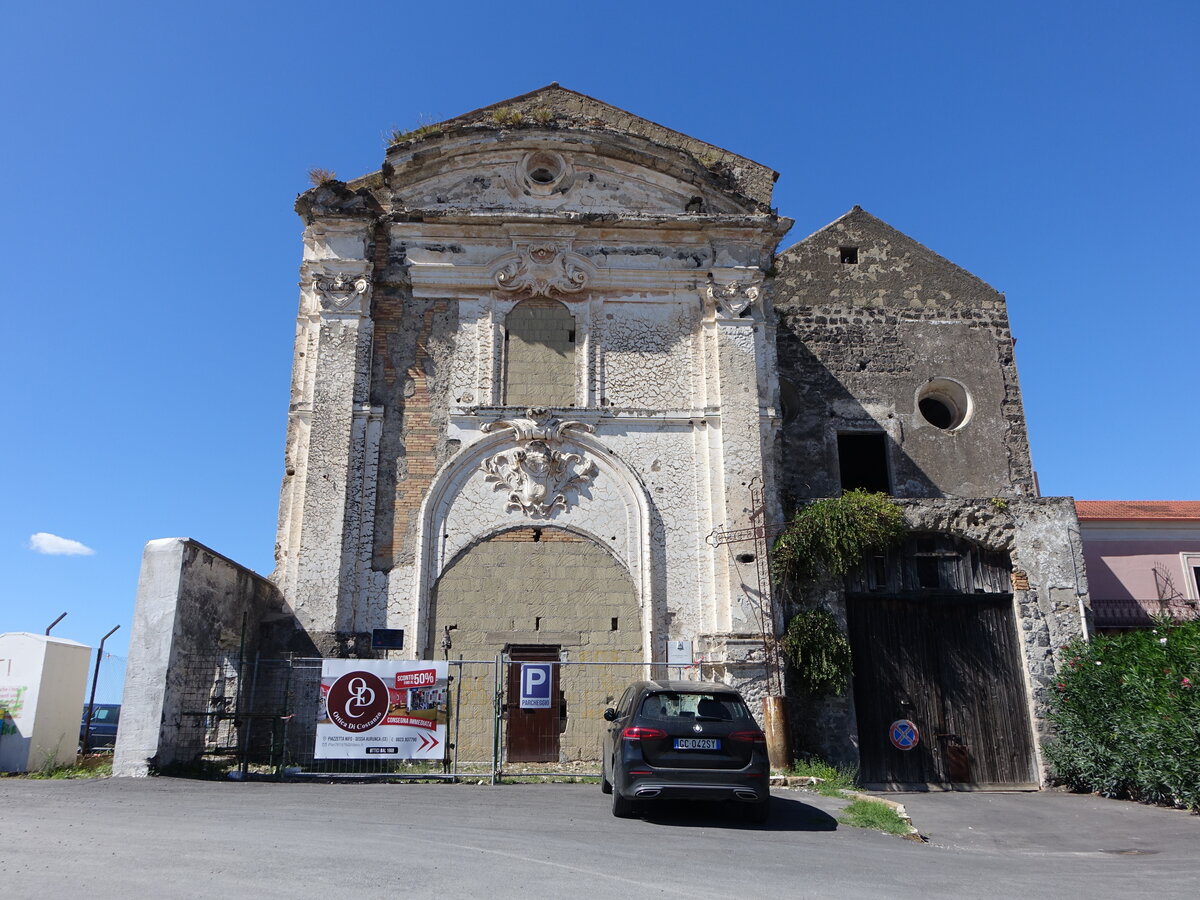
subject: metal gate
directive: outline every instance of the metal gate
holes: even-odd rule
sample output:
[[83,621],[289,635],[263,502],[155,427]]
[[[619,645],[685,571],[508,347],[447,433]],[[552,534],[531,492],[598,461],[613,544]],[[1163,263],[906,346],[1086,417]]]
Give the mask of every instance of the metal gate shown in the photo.
[[[628,684],[654,673],[661,677],[702,680],[702,668],[620,661],[582,662],[533,657],[519,652],[489,660],[449,660],[447,747],[443,760],[319,759],[314,756],[321,691],[322,658],[244,659],[234,656],[192,658],[183,668],[184,691],[180,710],[172,722],[178,762],[165,771],[180,774],[196,773],[237,778],[274,778],[337,777],[434,780],[530,778],[598,778],[604,708],[614,704]],[[524,728],[520,695],[521,667],[533,661],[552,666],[547,705],[538,709],[542,722],[534,752],[510,753],[512,732]]]
[[[848,597],[850,635],[854,658],[854,695],[859,732],[860,776],[864,784],[892,787],[939,785],[978,789],[999,788],[1037,788],[1033,747],[1011,595],[926,596],[917,598],[875,596]],[[921,737],[912,749],[899,749],[890,738],[891,725],[900,719],[914,722]]]

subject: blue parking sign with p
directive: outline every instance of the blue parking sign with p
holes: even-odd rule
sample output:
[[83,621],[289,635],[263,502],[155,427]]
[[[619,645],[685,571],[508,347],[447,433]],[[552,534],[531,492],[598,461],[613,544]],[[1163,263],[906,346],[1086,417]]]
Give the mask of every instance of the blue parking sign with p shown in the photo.
[[520,700],[519,709],[542,709],[551,707],[551,681],[552,663],[521,663]]

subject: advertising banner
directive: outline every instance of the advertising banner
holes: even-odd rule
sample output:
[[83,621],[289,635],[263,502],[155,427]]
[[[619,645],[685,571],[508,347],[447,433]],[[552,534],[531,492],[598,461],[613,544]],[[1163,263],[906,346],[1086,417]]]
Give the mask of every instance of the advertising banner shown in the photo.
[[316,731],[315,758],[392,759],[444,759],[446,742],[448,667],[446,662],[325,659],[322,665],[321,694]]

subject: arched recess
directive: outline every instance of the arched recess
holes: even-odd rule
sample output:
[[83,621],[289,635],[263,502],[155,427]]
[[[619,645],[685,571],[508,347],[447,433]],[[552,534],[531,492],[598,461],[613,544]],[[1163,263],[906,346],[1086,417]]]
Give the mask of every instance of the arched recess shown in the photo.
[[641,612],[630,573],[601,541],[565,528],[525,525],[485,536],[456,555],[433,587],[428,608],[429,646],[438,647],[444,633],[452,637],[454,657],[484,662],[509,653],[512,658],[585,664],[556,666],[552,679],[551,709],[521,710],[515,695],[520,676],[520,663],[502,666],[498,674],[480,663],[463,663],[459,671],[458,748],[463,759],[485,760],[492,747],[494,690],[497,676],[505,689],[504,754],[510,761],[550,761],[594,759],[601,742],[601,722],[595,712],[613,703],[627,684],[641,675],[643,641]]
[[470,658],[490,659],[510,645],[544,644],[559,647],[574,655],[582,653],[628,662],[641,661],[643,640],[640,608],[630,573],[602,542],[566,528],[540,526],[521,526],[484,537],[458,554],[445,569],[431,591],[429,607],[429,646],[437,647],[446,627],[453,626],[454,649]]
[[[560,448],[565,452],[578,454],[597,468],[585,486],[572,494],[569,506],[537,520],[507,506],[504,494],[488,483],[480,465],[486,458],[514,449],[513,431],[503,429],[481,438],[444,465],[434,479],[422,505],[416,545],[417,572],[411,586],[416,603],[411,622],[418,655],[438,652],[439,643],[426,644],[430,632],[430,601],[435,584],[454,560],[467,548],[492,535],[520,527],[562,528],[602,545],[628,572],[639,611],[643,662],[653,661],[653,636],[665,628],[666,617],[663,578],[652,571],[656,556],[651,545],[652,504],[647,490],[635,471],[591,435],[571,428]],[[397,581],[394,589],[404,590]]]
[[531,298],[518,303],[506,316],[504,335],[505,345],[504,406],[574,407],[576,402],[576,366],[575,362],[576,330],[575,318],[563,303],[549,298]]

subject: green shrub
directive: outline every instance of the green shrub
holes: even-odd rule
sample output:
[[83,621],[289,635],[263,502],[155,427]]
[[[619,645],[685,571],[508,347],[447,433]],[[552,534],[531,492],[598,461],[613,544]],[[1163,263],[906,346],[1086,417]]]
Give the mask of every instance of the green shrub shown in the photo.
[[796,614],[789,622],[782,639],[785,656],[792,665],[794,682],[802,692],[813,697],[841,694],[852,675],[852,660],[850,644],[833,615],[824,609],[806,609]]
[[1157,628],[1095,638],[1091,644],[1079,641],[1062,649],[1051,718],[1057,729],[1057,737],[1044,748],[1058,780],[1073,789],[1157,803],[1180,803],[1193,810],[1200,809],[1200,620],[1182,624],[1159,623]]
[[819,500],[800,509],[774,544],[772,559],[773,575],[780,580],[792,580],[800,583],[811,582],[823,573],[837,577],[844,575],[861,562],[867,551],[881,551],[901,541],[906,531],[902,510],[885,494],[852,489],[839,497]]

